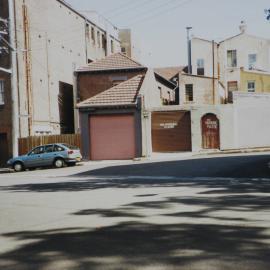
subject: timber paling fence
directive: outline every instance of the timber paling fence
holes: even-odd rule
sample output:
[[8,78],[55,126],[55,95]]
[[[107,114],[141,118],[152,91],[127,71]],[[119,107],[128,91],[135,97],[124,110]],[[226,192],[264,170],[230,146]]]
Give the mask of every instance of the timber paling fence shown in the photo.
[[19,155],[23,155],[27,153],[32,149],[38,146],[43,145],[57,143],[64,143],[75,146],[79,147],[82,151],[81,141],[81,137],[80,134],[65,134],[61,135],[54,135],[36,136],[32,136],[24,138],[19,138],[18,142],[19,148]]

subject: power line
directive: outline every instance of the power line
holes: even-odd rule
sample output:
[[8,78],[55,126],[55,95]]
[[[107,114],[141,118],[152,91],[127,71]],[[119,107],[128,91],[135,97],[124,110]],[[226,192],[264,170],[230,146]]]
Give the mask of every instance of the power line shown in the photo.
[[116,14],[109,17],[112,18],[113,18],[125,15],[130,12],[132,12],[137,9],[147,5],[152,2],[154,1],[158,1],[156,0],[144,0],[144,1],[140,3],[136,3],[136,5],[131,8],[133,9],[127,8],[129,10],[124,11],[124,12],[120,10],[119,12],[117,11],[116,10]]
[[[158,10],[164,7],[165,6],[169,5],[176,1],[180,1],[178,0],[167,0],[164,4],[164,2],[161,4],[152,8],[152,9],[145,10],[145,11],[140,13],[139,16],[136,16],[136,22],[138,18],[143,17],[142,15],[146,15],[150,13],[150,14],[154,12],[152,11]],[[131,19],[134,18],[133,16]]]
[[163,10],[162,11],[152,15],[153,16],[147,16],[143,18],[139,18],[139,19],[134,21],[129,24],[130,27],[133,26],[137,25],[141,23],[152,19],[157,17],[157,16],[165,14],[171,11],[171,10],[175,10],[179,8],[180,7],[181,7],[189,2],[194,1],[192,0],[186,0],[182,1],[183,2],[177,4],[177,5],[171,7],[171,8]]
[[119,7],[115,7],[112,9],[108,10],[104,12],[103,13],[103,14],[107,14],[114,13],[117,11],[124,9],[125,9],[129,6],[132,6],[134,4],[134,0],[129,0],[127,3],[126,0],[125,1],[126,3]]

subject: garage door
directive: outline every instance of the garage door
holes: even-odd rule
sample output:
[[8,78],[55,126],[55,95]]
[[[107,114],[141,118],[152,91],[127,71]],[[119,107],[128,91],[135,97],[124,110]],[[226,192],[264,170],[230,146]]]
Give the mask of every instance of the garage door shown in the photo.
[[190,112],[173,111],[171,112],[152,112],[152,142],[153,152],[170,152],[191,151],[191,121]]
[[102,116],[91,116],[89,120],[90,122],[90,156],[91,160],[111,160],[132,159],[136,156],[135,137],[135,121],[133,115],[104,115]]

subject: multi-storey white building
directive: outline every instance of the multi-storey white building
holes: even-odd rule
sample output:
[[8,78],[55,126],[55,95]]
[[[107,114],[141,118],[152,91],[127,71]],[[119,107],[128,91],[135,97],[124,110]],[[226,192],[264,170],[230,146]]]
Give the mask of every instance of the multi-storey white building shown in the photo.
[[[0,107],[0,123],[5,121],[7,111],[11,111],[7,105],[11,103],[10,99],[18,99],[18,125],[15,137],[25,137],[30,135],[72,133],[76,132],[76,119],[74,122],[74,105],[76,101],[74,82],[74,72],[75,68],[120,51],[120,44],[117,28],[101,17],[84,15],[74,9],[63,0],[5,0],[0,0],[0,8],[4,12],[3,19],[9,19],[14,13],[14,26],[11,30],[16,38],[15,48],[16,52],[17,79],[16,90],[10,95],[11,90],[10,85],[7,81],[2,84],[5,97],[5,102]],[[7,137],[14,133],[14,127],[10,130],[11,125],[7,125]],[[8,10],[10,1],[14,4],[14,10]],[[5,57],[9,58],[10,51]],[[0,57],[4,58],[4,51]],[[12,148],[11,142],[7,143]],[[12,67],[7,65],[7,69]],[[10,80],[9,76],[5,80]]]
[[220,87],[224,89],[226,94],[230,91],[240,90],[241,76],[241,71],[246,70],[250,70],[259,72],[270,73],[270,40],[263,38],[254,36],[247,33],[247,26],[243,21],[240,26],[240,34],[237,35],[224,40],[218,43],[194,37],[192,40],[192,73],[198,75],[213,76],[219,78]]

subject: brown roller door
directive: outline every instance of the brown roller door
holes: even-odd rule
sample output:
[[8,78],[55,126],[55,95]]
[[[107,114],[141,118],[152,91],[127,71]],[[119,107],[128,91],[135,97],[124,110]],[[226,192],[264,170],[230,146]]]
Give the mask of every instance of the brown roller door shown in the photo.
[[191,151],[191,121],[190,112],[174,111],[170,112],[152,112],[152,142],[153,152],[170,152]]
[[135,156],[136,151],[135,142],[135,121],[133,115],[103,115],[101,116],[91,116],[89,120],[90,122],[90,156],[91,160],[110,160],[133,159]]

